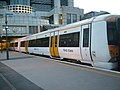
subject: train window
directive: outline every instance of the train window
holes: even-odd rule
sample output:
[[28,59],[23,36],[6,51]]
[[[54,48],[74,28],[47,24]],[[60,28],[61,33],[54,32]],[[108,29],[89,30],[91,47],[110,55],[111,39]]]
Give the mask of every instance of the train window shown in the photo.
[[10,47],[14,47],[14,43],[10,43]]
[[49,37],[42,39],[44,40],[43,45],[43,47],[49,47]]
[[57,36],[55,36],[55,44],[57,44]]
[[35,48],[36,47],[49,47],[49,37],[45,38],[41,38],[36,40]]
[[73,33],[62,35],[60,35],[60,39],[59,46],[62,47],[79,47],[79,38],[80,32],[75,32],[77,33]]
[[18,47],[18,42],[15,42],[15,47]]
[[53,39],[53,35],[51,38],[51,46],[52,48]]
[[21,47],[25,47],[25,41],[22,41],[21,43]]
[[109,45],[114,44],[116,44],[117,39],[116,36],[117,36],[116,33],[117,35],[116,30],[116,23],[114,22],[107,22],[107,29],[108,39],[108,43]]
[[[49,37],[45,38],[41,38],[33,40],[29,40],[29,47],[49,47]],[[25,41],[23,44],[25,45]]]
[[117,29],[117,37],[116,35],[117,39],[117,42],[120,46],[120,35],[119,37],[120,33],[120,18],[118,18],[116,23]]
[[29,47],[35,47],[36,45],[36,40],[30,40],[29,43]]
[[55,47],[57,47],[57,43],[58,39],[57,41],[58,37],[59,36],[55,36]]
[[85,28],[84,30],[83,28],[83,47],[88,47],[89,45],[89,28]]

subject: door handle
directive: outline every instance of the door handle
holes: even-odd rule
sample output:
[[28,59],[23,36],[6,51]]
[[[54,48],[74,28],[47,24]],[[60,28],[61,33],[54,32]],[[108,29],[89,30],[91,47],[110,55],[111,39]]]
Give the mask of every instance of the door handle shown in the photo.
[[96,52],[94,51],[92,51],[92,54],[95,58],[96,56]]

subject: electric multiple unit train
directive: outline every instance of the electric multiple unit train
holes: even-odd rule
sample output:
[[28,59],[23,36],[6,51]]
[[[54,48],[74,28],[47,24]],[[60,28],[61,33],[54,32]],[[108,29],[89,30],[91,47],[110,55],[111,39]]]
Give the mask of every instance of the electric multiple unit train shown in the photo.
[[97,16],[92,18],[81,21],[71,24],[57,28],[48,30],[46,31],[35,34],[21,38],[10,42],[10,49],[22,52],[38,54],[42,55],[46,55],[51,57],[64,58],[76,60],[79,60],[80,62],[92,64],[90,65],[103,68],[111,69],[115,68],[117,65],[120,49],[120,16],[116,15],[113,15],[107,14],[105,15]]

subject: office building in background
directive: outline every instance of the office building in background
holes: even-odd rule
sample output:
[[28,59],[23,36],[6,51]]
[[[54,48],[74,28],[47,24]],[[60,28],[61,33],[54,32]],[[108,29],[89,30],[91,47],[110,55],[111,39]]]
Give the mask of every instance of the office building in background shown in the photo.
[[9,13],[11,14],[9,15],[7,15],[8,33],[8,36],[11,37],[20,37],[36,33],[47,30],[48,29],[54,27],[52,28],[59,26],[69,24],[75,22],[80,21],[84,14],[84,10],[76,7],[74,7],[74,0],[0,0],[0,35],[4,37],[5,35],[5,15]]

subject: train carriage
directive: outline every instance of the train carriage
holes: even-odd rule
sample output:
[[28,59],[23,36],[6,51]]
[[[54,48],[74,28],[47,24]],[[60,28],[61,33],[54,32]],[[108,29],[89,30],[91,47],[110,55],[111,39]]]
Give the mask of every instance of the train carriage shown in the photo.
[[29,43],[28,48],[28,52],[31,53],[43,55],[46,55],[50,56],[49,47],[49,38],[50,34],[48,33],[38,33],[40,34],[31,35],[33,36],[28,39]]
[[88,19],[78,22],[61,27],[42,32],[29,36],[25,37],[18,41],[18,48],[22,46],[19,45],[19,42],[22,43],[22,41],[26,41],[23,44],[23,48],[24,46],[26,52],[37,54],[46,55],[51,57],[62,58],[66,58],[71,59],[78,60],[82,62],[91,64],[93,66],[105,68],[110,69],[115,68],[117,65],[117,58],[120,57],[119,53],[120,51],[119,46],[120,48],[120,36],[119,38],[120,32],[120,18],[118,15],[114,15],[106,14],[108,15],[103,15],[94,17],[90,19]]

